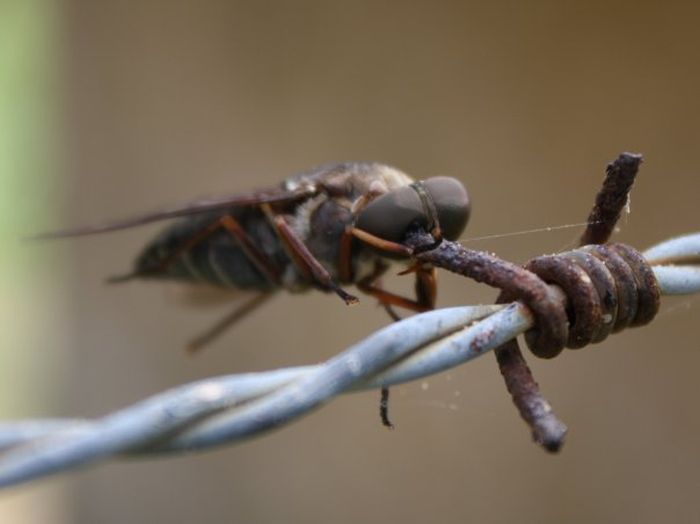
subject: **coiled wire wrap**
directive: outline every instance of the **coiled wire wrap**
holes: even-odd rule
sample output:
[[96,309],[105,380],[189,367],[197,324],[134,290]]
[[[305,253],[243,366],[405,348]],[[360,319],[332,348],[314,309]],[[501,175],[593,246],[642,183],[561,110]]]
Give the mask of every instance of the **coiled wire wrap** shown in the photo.
[[[624,244],[590,245],[560,254],[535,258],[526,264],[525,268],[534,273],[549,284],[554,284],[562,289],[569,302],[569,308],[559,307],[558,313],[567,315],[563,322],[558,318],[560,339],[542,341],[537,328],[526,332],[526,340],[531,351],[538,356],[550,358],[559,354],[563,348],[578,349],[604,340],[609,334],[618,332],[627,327],[641,326],[651,322],[658,311],[660,303],[660,291],[652,270],[639,252]],[[547,321],[552,322],[551,316]]]
[[[69,469],[112,456],[174,453],[206,448],[239,440],[282,425],[322,404],[336,394],[396,384],[420,378],[458,365],[501,345],[537,325],[533,313],[521,301],[506,305],[474,306],[441,309],[415,316],[385,328],[320,365],[281,369],[265,372],[217,377],[178,387],[96,420],[32,420],[0,423],[0,486],[9,486]],[[649,322],[658,308],[658,294],[686,294],[700,291],[700,232],[667,241],[648,250],[644,256],[651,269],[626,247],[586,248],[561,255],[567,267],[579,267],[572,270],[582,282],[589,279],[600,301],[600,321],[582,320],[582,305],[572,293],[569,311],[562,307],[565,316],[574,322],[563,341],[571,347],[580,347],[584,341],[597,342],[626,325],[640,325]],[[605,265],[612,281],[596,260],[610,260],[616,256],[623,258],[631,273],[618,273],[610,264]],[[564,307],[566,293],[556,286],[548,287]],[[545,257],[544,261],[532,263],[532,270],[546,269],[551,262]],[[634,286],[619,286],[624,274],[633,278]],[[584,329],[576,324],[584,321],[593,327]],[[616,297],[611,293],[613,280],[616,284]],[[557,284],[567,285],[557,277]],[[592,295],[585,300],[596,302]]]

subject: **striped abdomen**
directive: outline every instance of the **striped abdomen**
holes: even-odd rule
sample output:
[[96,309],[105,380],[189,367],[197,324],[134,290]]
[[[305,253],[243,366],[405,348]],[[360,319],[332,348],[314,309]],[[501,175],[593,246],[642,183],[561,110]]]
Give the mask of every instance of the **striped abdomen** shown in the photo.
[[[163,262],[181,249],[187,242],[220,218],[221,213],[184,218],[176,221],[162,232],[150,243],[144,249],[135,262],[135,273],[146,278],[160,278],[207,283],[222,287],[246,289],[270,290],[278,286],[261,273],[250,260],[230,233],[224,229],[220,228],[188,250],[175,257],[163,267]],[[279,269],[282,275],[291,263],[277,236],[260,210],[256,208],[233,209],[229,214],[237,220],[260,251],[268,257],[273,266]]]

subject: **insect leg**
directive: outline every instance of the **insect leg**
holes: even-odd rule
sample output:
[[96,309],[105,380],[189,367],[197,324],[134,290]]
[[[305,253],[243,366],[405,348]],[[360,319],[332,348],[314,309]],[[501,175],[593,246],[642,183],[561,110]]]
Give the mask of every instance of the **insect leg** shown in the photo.
[[192,353],[197,352],[217,338],[225,331],[241,319],[268,301],[275,294],[272,292],[258,294],[234,309],[206,331],[189,341],[187,345],[187,352]]
[[340,240],[338,259],[338,264],[339,280],[342,282],[352,282],[353,275],[351,262],[352,252],[352,246],[353,236],[351,232],[351,228],[347,228],[343,233]]
[[249,259],[263,275],[267,278],[270,283],[279,284],[280,275],[278,270],[274,265],[268,256],[259,249],[237,220],[235,220],[231,215],[227,215],[221,218],[221,224],[238,242],[243,251]]
[[380,418],[383,426],[389,429],[394,429],[394,425],[389,417],[389,409],[390,391],[388,387],[382,386],[380,394]]
[[367,244],[380,250],[409,257],[413,254],[413,250],[405,245],[386,240],[371,234],[359,228],[353,227],[350,231],[352,235]]
[[[237,220],[229,215],[220,218],[220,225],[234,237],[247,257],[270,283],[279,284],[279,272],[267,255],[259,249]],[[193,339],[187,344],[187,352],[194,353],[202,349],[218,337],[237,322],[269,300],[275,293],[270,292],[259,294],[237,307],[206,331]]]
[[428,267],[421,267],[416,270],[415,290],[417,303],[426,308],[431,310],[435,308],[437,297],[437,272],[435,267],[430,266]]
[[416,272],[416,299],[412,299],[384,290],[381,286],[377,285],[378,276],[373,274],[357,283],[357,287],[363,292],[375,298],[384,306],[396,306],[416,312],[423,312],[428,311],[434,308],[435,296],[435,284],[434,269]]
[[358,302],[358,298],[343,290],[333,279],[329,273],[323,266],[314,256],[293,230],[282,215],[276,215],[272,213],[268,206],[262,206],[275,227],[277,233],[291,258],[299,269],[311,277],[325,288],[333,291],[344,300],[346,304],[350,305]]
[[[416,272],[415,288],[416,300],[410,299],[384,290],[379,283],[380,276],[387,270],[387,265],[378,263],[371,275],[357,283],[358,289],[378,299],[391,318],[395,321],[401,320],[400,316],[395,312],[392,306],[398,306],[416,312],[422,312],[434,309],[437,289],[435,268],[419,265],[415,265],[406,272]],[[406,246],[383,239],[358,228],[352,227],[347,229],[341,238],[338,264],[340,277],[344,281],[352,281],[351,250],[353,237],[379,250],[410,257],[413,251]],[[388,387],[382,387],[380,401],[380,418],[383,425],[390,429],[395,428],[389,417],[389,402],[390,392]]]
[[[279,283],[279,272],[269,258],[256,245],[237,220],[229,215],[225,215],[205,228],[182,244],[178,249],[163,260],[155,267],[152,271],[164,271],[181,256],[221,228],[229,232],[241,248],[247,257],[255,266],[271,283],[275,284]],[[237,307],[208,330],[190,341],[187,346],[187,350],[192,353],[202,349],[206,345],[212,341],[246,315],[256,309],[270,298],[274,293],[263,293]]]
[[[416,272],[415,285],[416,300],[412,300],[383,290],[377,282],[387,268],[385,264],[377,264],[373,274],[357,284],[360,290],[378,299],[395,322],[401,319],[390,306],[395,305],[417,312],[422,312],[434,309],[437,295],[437,274],[434,267],[419,265],[412,267],[411,272]],[[390,393],[388,387],[382,387],[380,401],[380,417],[383,425],[390,429],[395,428],[389,417],[389,397]]]

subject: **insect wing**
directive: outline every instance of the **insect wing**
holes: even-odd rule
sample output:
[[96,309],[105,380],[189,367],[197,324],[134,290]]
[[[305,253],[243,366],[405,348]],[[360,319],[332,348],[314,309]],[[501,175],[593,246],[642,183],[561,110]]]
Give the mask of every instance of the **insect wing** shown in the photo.
[[292,202],[314,195],[316,191],[315,187],[307,186],[291,190],[281,189],[271,189],[233,195],[224,197],[198,200],[125,219],[105,223],[43,233],[31,238],[36,239],[53,239],[67,237],[74,237],[122,230],[147,224],[153,222],[235,207],[253,206],[268,203],[268,204]]

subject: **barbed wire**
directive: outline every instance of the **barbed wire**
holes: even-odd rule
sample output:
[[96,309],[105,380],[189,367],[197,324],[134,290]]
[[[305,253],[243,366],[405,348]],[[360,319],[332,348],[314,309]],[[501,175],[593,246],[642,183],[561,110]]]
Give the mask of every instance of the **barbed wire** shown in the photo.
[[[322,364],[216,377],[177,387],[95,420],[75,419],[47,419],[0,423],[0,487],[11,486],[108,458],[135,455],[158,455],[189,452],[235,442],[283,425],[309,412],[341,393],[385,387],[410,381],[440,372],[475,358],[515,338],[535,325],[535,315],[520,301],[507,304],[447,308],[416,315],[382,329]],[[700,232],[661,242],[642,254],[654,272],[662,295],[700,293]],[[544,411],[552,409],[545,403]]]

